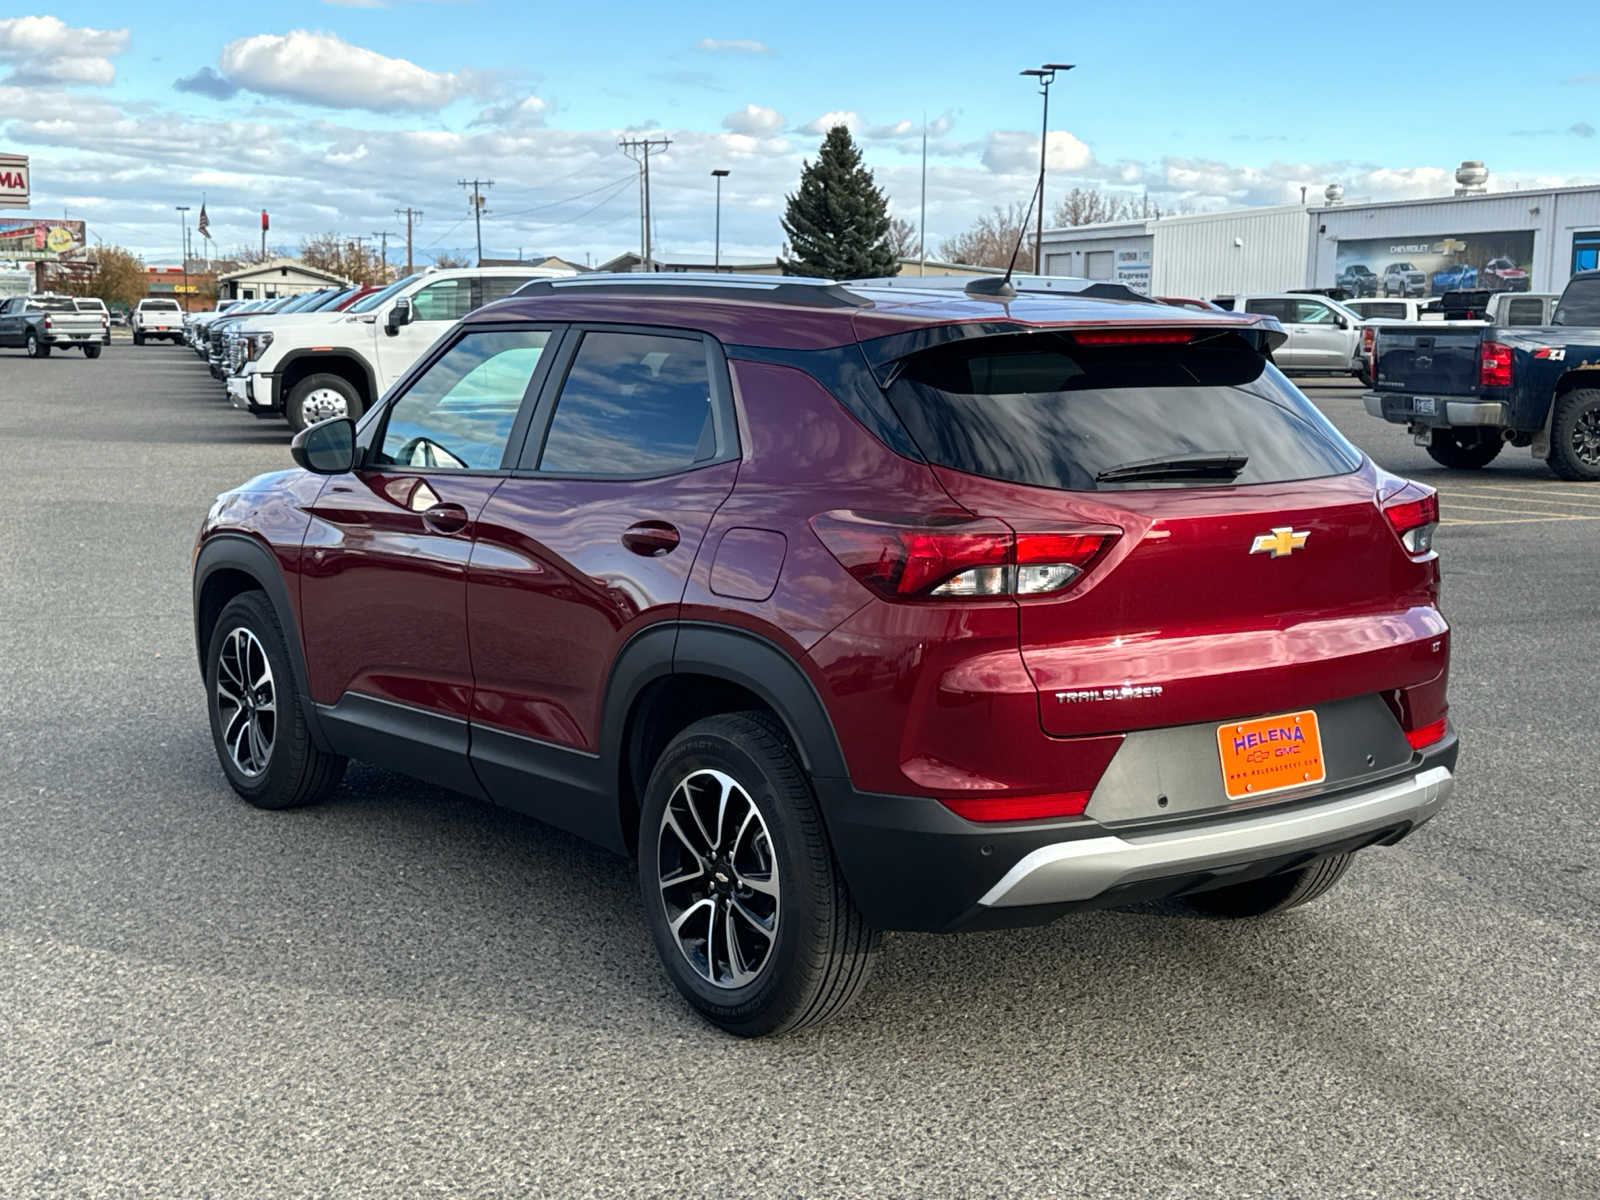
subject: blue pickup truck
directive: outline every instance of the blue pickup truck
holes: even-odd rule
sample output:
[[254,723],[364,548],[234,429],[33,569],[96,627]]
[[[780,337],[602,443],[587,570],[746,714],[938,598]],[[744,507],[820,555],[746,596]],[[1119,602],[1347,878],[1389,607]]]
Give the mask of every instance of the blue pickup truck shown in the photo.
[[1600,270],[1574,275],[1559,300],[1548,327],[1431,323],[1384,324],[1375,329],[1373,389],[1363,396],[1367,412],[1390,422],[1406,425],[1435,461],[1452,469],[1479,469],[1494,459],[1505,445],[1528,447],[1563,480],[1600,481]]

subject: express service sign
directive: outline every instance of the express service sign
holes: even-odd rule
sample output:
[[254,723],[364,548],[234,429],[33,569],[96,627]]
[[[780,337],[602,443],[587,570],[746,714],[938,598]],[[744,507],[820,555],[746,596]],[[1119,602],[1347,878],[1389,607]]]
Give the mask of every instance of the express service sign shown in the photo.
[[0,207],[28,207],[30,200],[30,190],[29,161],[27,156],[0,154]]

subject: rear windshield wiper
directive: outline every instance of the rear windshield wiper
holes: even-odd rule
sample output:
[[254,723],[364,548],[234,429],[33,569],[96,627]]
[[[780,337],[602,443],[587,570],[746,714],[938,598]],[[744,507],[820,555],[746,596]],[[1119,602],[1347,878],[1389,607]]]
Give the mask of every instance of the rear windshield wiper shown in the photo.
[[1231,479],[1237,476],[1248,462],[1248,455],[1238,452],[1199,452],[1135,461],[1104,469],[1097,473],[1096,482],[1127,482],[1147,480],[1206,479]]

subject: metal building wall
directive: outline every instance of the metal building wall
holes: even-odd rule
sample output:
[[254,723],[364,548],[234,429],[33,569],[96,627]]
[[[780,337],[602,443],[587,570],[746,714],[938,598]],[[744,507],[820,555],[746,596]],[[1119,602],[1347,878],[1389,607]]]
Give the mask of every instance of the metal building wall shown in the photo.
[[1045,230],[1043,236],[1045,274],[1086,278],[1086,257],[1089,253],[1110,251],[1115,262],[1117,253],[1149,251],[1152,247],[1152,239],[1147,230],[1147,223],[1142,220],[1135,222],[1123,222],[1084,226],[1067,229]]
[[1526,230],[1534,231],[1531,289],[1537,292],[1561,291],[1570,274],[1573,234],[1600,231],[1600,187],[1578,190],[1525,191],[1369,205],[1354,205],[1312,209],[1307,274],[1312,286],[1332,286],[1337,272],[1335,260],[1339,241],[1394,237],[1400,238]]
[[1306,270],[1308,211],[1299,204],[1189,216],[1164,217],[1154,223],[1153,290],[1156,295],[1207,299],[1217,295],[1261,291],[1276,291],[1304,285]]

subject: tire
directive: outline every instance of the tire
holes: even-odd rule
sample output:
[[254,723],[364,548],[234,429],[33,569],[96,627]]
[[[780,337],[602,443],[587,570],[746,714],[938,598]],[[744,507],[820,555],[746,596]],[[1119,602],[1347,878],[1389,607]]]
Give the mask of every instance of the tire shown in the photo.
[[[688,1003],[714,1025],[741,1038],[779,1034],[831,1020],[861,993],[882,935],[864,922],[839,874],[809,782],[782,728],[766,714],[741,712],[700,719],[673,739],[657,760],[646,789],[640,818],[639,871],[646,921],[668,975]],[[697,937],[701,913],[705,913],[706,937]],[[682,942],[672,928],[675,918],[681,924]],[[697,865],[708,858],[714,863],[709,872]],[[719,813],[728,827],[716,827]]]
[[51,353],[52,347],[41,342],[38,338],[36,332],[30,329],[25,336],[25,350],[28,357],[38,359],[48,358]]
[[85,357],[89,359],[97,359],[101,354],[103,347],[100,345],[86,345],[82,347]]
[[1192,894],[1185,898],[1191,907],[1207,915],[1235,919],[1265,916],[1285,911],[1317,899],[1339,881],[1348,869],[1354,857],[1353,853],[1327,856],[1301,868],[1243,883]]
[[[329,373],[317,373],[307,377],[294,386],[285,403],[285,416],[292,428],[297,432],[321,420],[336,416],[346,416],[353,420],[361,416],[365,408],[362,398],[355,388],[341,376]],[[344,402],[345,410],[342,414],[336,410],[339,398]]]
[[142,346],[144,341],[144,337],[142,333],[136,330],[132,335],[133,344],[136,346]]
[[1570,391],[1558,398],[1551,428],[1548,464],[1553,472],[1563,480],[1586,482],[1600,481],[1600,389],[1585,388]]
[[1434,429],[1427,452],[1434,461],[1447,468],[1457,470],[1474,470],[1483,468],[1499,455],[1505,443],[1496,430],[1464,430]]
[[[332,792],[344,773],[346,759],[320,751],[312,742],[288,655],[286,640],[274,609],[261,591],[246,591],[225,605],[210,638],[206,661],[207,706],[215,750],[229,783],[244,800],[261,809],[278,810],[316,803]],[[261,680],[264,663],[266,685],[244,704],[229,704],[223,696],[243,694],[238,679]],[[271,720],[260,702],[263,698],[271,702]],[[259,740],[248,731],[249,724],[255,723]],[[242,713],[245,725],[236,723]]]

